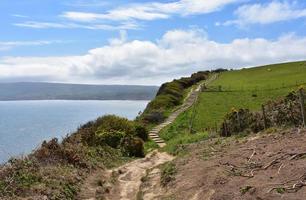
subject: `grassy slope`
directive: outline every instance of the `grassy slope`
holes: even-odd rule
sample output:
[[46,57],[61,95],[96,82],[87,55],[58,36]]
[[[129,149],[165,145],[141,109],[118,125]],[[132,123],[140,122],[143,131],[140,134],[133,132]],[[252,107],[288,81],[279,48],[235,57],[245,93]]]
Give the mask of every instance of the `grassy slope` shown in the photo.
[[[286,95],[290,91],[297,88],[297,87],[306,82],[306,62],[295,62],[291,63],[280,64],[226,72],[222,73],[218,79],[209,86],[210,91],[202,93],[199,98],[198,102],[195,107],[180,115],[174,123],[162,131],[161,137],[167,141],[169,145],[165,149],[172,153],[176,153],[178,144],[190,143],[204,138],[208,135],[206,130],[218,126],[225,114],[233,108],[248,108],[252,110],[260,110],[261,104],[273,99]],[[198,133],[193,135],[189,135],[189,123],[194,109],[196,111],[193,123],[193,129]],[[222,92],[216,91],[216,90],[220,84],[222,88]]]

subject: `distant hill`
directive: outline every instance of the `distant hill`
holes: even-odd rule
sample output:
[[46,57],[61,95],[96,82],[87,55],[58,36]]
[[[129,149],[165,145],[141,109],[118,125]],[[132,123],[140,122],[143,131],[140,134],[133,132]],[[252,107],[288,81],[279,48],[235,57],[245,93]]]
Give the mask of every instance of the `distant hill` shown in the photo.
[[149,100],[153,99],[157,92],[158,88],[157,86],[147,86],[125,85],[94,85],[72,84],[52,83],[30,82],[19,82],[17,83],[0,83],[0,101],[19,100]]

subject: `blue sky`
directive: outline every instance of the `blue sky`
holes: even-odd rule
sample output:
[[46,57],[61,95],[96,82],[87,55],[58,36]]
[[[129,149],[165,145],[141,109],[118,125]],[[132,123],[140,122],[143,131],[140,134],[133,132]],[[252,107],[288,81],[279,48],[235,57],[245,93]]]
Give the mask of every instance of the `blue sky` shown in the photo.
[[16,1],[2,0],[0,4],[1,30],[0,39],[0,81],[42,81],[84,83],[119,84],[159,84],[177,77],[190,74],[195,71],[223,67],[237,68],[247,66],[306,59],[306,2],[302,0],[175,0],[160,1],[156,0],[129,1],[117,0],[108,1],[102,0],[38,0]]

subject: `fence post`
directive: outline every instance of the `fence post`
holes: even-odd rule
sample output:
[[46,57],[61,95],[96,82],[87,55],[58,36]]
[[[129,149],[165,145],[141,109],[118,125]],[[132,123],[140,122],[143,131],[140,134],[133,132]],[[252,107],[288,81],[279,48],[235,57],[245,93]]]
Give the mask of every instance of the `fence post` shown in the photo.
[[224,123],[224,128],[226,137],[229,137],[228,129],[226,119]]
[[262,105],[262,111],[264,123],[264,129],[267,129],[267,121],[266,116],[265,107],[266,106]]
[[218,133],[218,129],[216,121],[215,123],[215,127],[216,133],[215,131],[216,135]]
[[300,95],[301,112],[302,116],[303,126],[306,127],[306,121],[305,110],[304,95],[304,91],[302,87],[299,91]]
[[240,118],[239,111],[236,112],[237,118],[239,129],[239,131],[242,131],[241,121]]

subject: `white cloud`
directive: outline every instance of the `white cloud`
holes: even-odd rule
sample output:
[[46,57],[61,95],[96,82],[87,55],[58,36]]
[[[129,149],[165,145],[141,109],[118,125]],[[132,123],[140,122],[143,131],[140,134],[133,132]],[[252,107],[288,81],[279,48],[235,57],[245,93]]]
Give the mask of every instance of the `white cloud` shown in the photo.
[[[160,19],[166,19],[176,15],[185,16],[203,14],[214,12],[219,10],[225,6],[234,3],[242,1],[243,0],[181,0],[168,3],[152,2],[146,3],[130,4],[112,9],[102,13],[83,12],[75,11],[64,12],[60,15],[64,22],[51,22],[29,21],[14,24],[15,26],[39,29],[54,28],[69,29],[73,28],[97,30],[101,30],[140,29],[141,27],[138,21],[150,21]],[[79,1],[81,6],[89,6],[93,3],[102,3],[97,1],[89,2],[88,4],[84,1]]]
[[49,57],[8,57],[0,60],[0,80],[20,80],[27,81],[31,80],[68,82],[99,83],[109,84],[113,83],[124,84],[158,84],[184,75],[188,75],[199,70],[205,70],[220,67],[231,68],[235,68],[280,62],[300,60],[306,60],[306,37],[297,37],[291,34],[279,38],[275,40],[268,40],[263,38],[251,39],[247,38],[237,39],[227,43],[221,43],[214,41],[208,39],[204,31],[198,30],[172,30],[164,34],[164,36],[155,42],[134,40],[129,42],[124,32],[121,33],[121,39],[111,40],[110,44],[99,48],[93,49],[83,56]]
[[24,15],[16,14],[15,14],[11,15],[11,16],[19,18],[28,18],[28,16]]
[[63,5],[75,7],[99,7],[109,5],[110,2],[98,0],[77,0],[70,2],[65,2],[64,0]]
[[137,24],[132,22],[128,22],[122,23],[118,25],[98,24],[89,24],[89,25],[74,23],[61,23],[43,22],[31,21],[28,21],[20,23],[15,23],[14,26],[31,28],[40,29],[56,28],[57,29],[80,29],[99,30],[120,30],[125,29],[123,30],[134,29],[138,29],[141,27]]
[[5,41],[0,41],[0,51],[8,50],[14,48],[14,47],[23,46],[37,46],[48,45],[58,43],[63,43],[63,41],[57,40],[48,41],[44,40],[40,40],[36,41],[9,41],[3,42]]
[[170,17],[173,15],[179,15],[183,16],[190,15],[203,14],[210,13],[216,11],[229,4],[241,1],[239,0],[185,0],[182,0],[169,3],[163,3],[155,2],[140,4],[133,4],[126,6],[117,8],[110,10],[105,13],[101,14],[97,13],[79,12],[66,12],[61,16],[70,20],[85,22],[90,22],[100,20],[122,21],[133,20],[148,20],[165,19]]
[[241,6],[234,12],[238,19],[225,22],[223,25],[232,25],[234,24],[243,26],[250,24],[269,24],[282,21],[287,21],[295,19],[302,18],[306,17],[306,9],[300,9],[296,1],[273,1],[268,3],[262,4],[250,4]]

